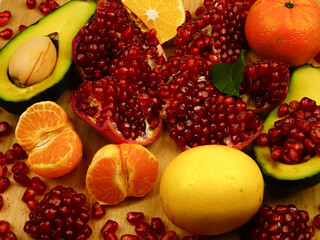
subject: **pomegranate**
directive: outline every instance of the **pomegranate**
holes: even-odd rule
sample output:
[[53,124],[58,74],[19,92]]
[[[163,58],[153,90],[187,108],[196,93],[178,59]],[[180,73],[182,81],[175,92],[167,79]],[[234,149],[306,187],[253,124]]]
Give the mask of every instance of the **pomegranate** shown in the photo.
[[300,102],[296,101],[291,101],[289,104],[285,103],[281,104],[278,109],[278,116],[283,118],[274,123],[274,127],[269,129],[268,133],[261,134],[256,140],[256,143],[261,146],[269,146],[271,153],[271,159],[287,164],[296,164],[307,161],[316,155],[320,155],[320,106],[315,104],[317,103],[308,97],[303,97]]
[[162,116],[166,119],[170,137],[175,141],[180,148],[184,150],[201,145],[210,144],[221,144],[230,146],[238,149],[242,149],[250,143],[259,135],[263,128],[260,118],[251,110],[248,110],[246,104],[240,99],[227,95],[220,94],[210,81],[210,61],[198,55],[192,55],[188,54],[182,57],[172,57],[165,65],[165,69],[161,72],[161,76],[170,79],[168,83],[160,88],[160,95],[166,104],[162,112]]
[[240,95],[241,99],[247,103],[248,107],[256,112],[259,112],[267,110],[279,105],[286,97],[287,95],[289,83],[289,65],[279,62],[275,60],[267,60],[265,61],[257,62],[250,64],[245,67],[243,75],[243,79],[240,90]]
[[49,191],[39,203],[34,211],[31,211],[29,215],[30,220],[25,223],[23,230],[33,238],[40,239],[51,239],[55,238],[72,239],[86,239],[90,237],[92,233],[91,229],[87,224],[90,218],[89,211],[89,206],[84,195],[83,194],[79,194],[71,188],[67,188],[60,186],[56,186]]
[[255,1],[237,1],[233,0],[229,1],[221,0],[216,1],[210,0],[204,0],[204,6],[195,11],[198,16],[189,19],[182,25],[177,28],[177,36],[174,42],[177,47],[176,54],[178,56],[182,56],[188,53],[195,54],[199,54],[207,58],[213,64],[223,62],[235,62],[240,54],[241,49],[245,48],[246,44],[244,33],[244,25],[247,11],[248,11]]
[[163,124],[159,117],[162,103],[158,95],[158,89],[161,83],[158,77],[157,67],[162,66],[166,59],[162,48],[157,40],[155,30],[147,30],[141,22],[136,23],[137,19],[135,15],[126,9],[120,0],[108,0],[100,3],[93,19],[81,29],[73,41],[73,59],[78,70],[84,81],[78,89],[69,96],[71,106],[76,115],[88,123],[105,137],[115,143],[134,142],[144,145],[150,144],[160,136],[163,128]]
[[245,235],[247,240],[270,239],[311,239],[315,235],[315,231],[314,227],[308,225],[309,217],[308,213],[303,210],[298,210],[296,206],[291,204],[289,205],[278,205],[273,208],[267,205],[262,205],[256,215],[247,226]]

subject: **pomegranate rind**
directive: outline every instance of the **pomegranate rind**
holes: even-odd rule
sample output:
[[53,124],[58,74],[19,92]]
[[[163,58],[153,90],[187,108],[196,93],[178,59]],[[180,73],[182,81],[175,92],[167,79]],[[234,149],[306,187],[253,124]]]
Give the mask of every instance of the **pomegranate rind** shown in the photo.
[[[314,156],[309,160],[305,162],[293,165],[285,164],[271,159],[271,152],[269,146],[260,146],[255,143],[253,149],[256,161],[260,167],[262,172],[265,177],[267,182],[273,187],[285,191],[299,191],[311,187],[320,183],[320,156]],[[288,103],[294,100],[300,101],[304,96],[314,100],[318,103],[320,103],[320,98],[319,94],[320,90],[320,69],[312,67],[311,65],[306,65],[296,69],[293,74],[290,83],[288,94],[283,103]],[[281,119],[277,116],[278,107],[270,112],[263,124],[264,126],[262,133],[268,133],[268,130],[274,126],[274,122]]]

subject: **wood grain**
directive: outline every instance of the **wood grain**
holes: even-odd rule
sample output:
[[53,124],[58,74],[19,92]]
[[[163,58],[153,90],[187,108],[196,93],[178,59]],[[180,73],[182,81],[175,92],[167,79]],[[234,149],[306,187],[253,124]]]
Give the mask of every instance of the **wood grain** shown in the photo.
[[[89,239],[101,239],[100,230],[104,223],[109,219],[116,220],[119,224],[118,237],[126,233],[134,234],[134,228],[126,222],[126,214],[130,211],[141,211],[145,213],[147,220],[149,220],[153,217],[161,217],[164,221],[167,229],[174,230],[182,237],[189,234],[175,226],[168,220],[163,211],[161,205],[161,200],[159,196],[159,179],[166,165],[177,155],[181,152],[174,142],[170,138],[166,129],[161,137],[154,143],[146,147],[157,157],[160,162],[160,174],[156,185],[149,194],[142,198],[129,198],[115,206],[106,206],[106,216],[100,220],[91,220],[89,223],[93,230],[93,236]],[[93,205],[94,201],[86,191],[85,186],[85,177],[87,168],[95,152],[103,146],[110,143],[92,128],[74,115],[68,102],[67,98],[70,93],[67,89],[57,101],[67,112],[70,118],[75,125],[83,142],[84,148],[84,156],[80,165],[73,171],[69,174],[56,179],[43,179],[49,188],[59,185],[74,187],[77,191],[86,194],[88,202]],[[20,200],[25,189],[13,181],[11,172],[10,176],[11,186],[3,195],[5,203],[4,207],[0,212],[0,220],[8,220],[12,225],[12,229],[19,239],[31,239],[23,230],[24,223],[28,218],[29,211],[25,203]],[[264,202],[271,205],[293,203],[299,208],[308,210],[311,218],[320,212],[319,208],[320,204],[320,185],[307,190],[290,194],[274,192],[266,188]],[[28,25],[36,21],[42,16],[37,8],[32,10],[28,9],[25,4],[25,0],[2,0],[0,3],[0,11],[9,10],[12,12],[12,18],[7,26],[13,29],[15,34],[19,32],[18,28],[20,24]],[[0,151],[4,152],[12,146],[15,142],[14,131],[8,136],[0,139]],[[0,108],[0,121],[8,121],[14,129],[18,120],[18,116],[9,113]],[[213,239],[231,240],[240,239],[238,232],[236,231],[222,236],[214,237]],[[164,45],[164,46],[169,55],[172,53],[173,49],[172,41]],[[6,41],[0,39],[0,49],[5,45]],[[66,0],[59,0],[60,5],[68,1]],[[314,239],[320,239],[320,233],[317,233],[319,236]],[[6,27],[1,27],[0,31],[4,29]],[[31,173],[30,177],[35,175]]]

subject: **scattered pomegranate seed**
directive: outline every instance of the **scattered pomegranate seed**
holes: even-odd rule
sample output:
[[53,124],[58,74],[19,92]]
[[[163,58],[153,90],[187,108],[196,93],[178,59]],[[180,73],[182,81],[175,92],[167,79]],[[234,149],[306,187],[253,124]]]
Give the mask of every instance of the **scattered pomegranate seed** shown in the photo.
[[0,123],[0,136],[8,135],[11,131],[12,129],[10,125],[7,123],[9,122],[3,121],[1,122]]
[[30,211],[35,211],[39,203],[37,200],[33,199],[30,200],[26,202],[27,206],[28,207]]
[[7,232],[2,238],[2,240],[17,240],[17,238],[15,234],[11,231]]
[[26,0],[26,4],[29,9],[34,9],[36,6],[36,0]]
[[152,231],[160,235],[165,231],[165,227],[161,219],[162,218],[151,218],[151,220],[150,227]]
[[37,194],[37,195],[41,195],[45,193],[47,186],[46,188],[46,184],[38,177],[36,176],[31,178],[31,188],[35,190]]
[[9,21],[11,17],[11,12],[8,10],[4,10],[6,11],[0,12],[0,27],[2,27],[8,24]]
[[121,236],[121,240],[139,240],[140,239],[139,236],[131,234],[126,234]]
[[19,160],[26,159],[28,156],[26,152],[18,143],[14,143],[12,147],[12,148],[16,153],[18,161]]
[[2,236],[8,232],[10,231],[10,223],[8,221],[4,220],[0,220],[0,236]]
[[103,240],[117,240],[117,237],[115,233],[113,232],[105,232],[103,235]]
[[10,178],[4,177],[0,177],[0,193],[2,193],[6,191],[10,185],[11,183],[9,179]]
[[5,160],[5,156],[1,151],[0,154],[0,164],[5,164],[6,163]]
[[61,6],[54,0],[46,0],[46,2],[47,2],[49,6],[52,10],[53,11],[59,8]]
[[127,215],[127,221],[132,225],[136,225],[141,222],[145,221],[145,218],[143,213],[141,212],[128,212]]
[[7,40],[11,38],[12,38],[13,34],[13,30],[9,28],[7,28],[3,30],[0,32],[0,38],[5,39],[3,40]]
[[135,227],[135,231],[137,235],[143,238],[144,238],[146,234],[151,232],[150,225],[148,223],[144,222],[139,222]]
[[8,172],[8,169],[6,165],[1,163],[0,164],[0,177],[6,177]]
[[12,167],[11,170],[13,174],[20,173],[25,174],[23,175],[27,175],[29,171],[29,169],[26,163],[21,161],[18,161],[20,162],[16,162]]
[[38,7],[38,8],[43,15],[46,15],[52,12],[52,9],[51,9],[49,4],[46,2],[41,2]]
[[105,224],[103,226],[100,231],[102,235],[105,235],[105,233],[113,232],[114,234],[118,229],[118,223],[112,220],[107,220]]
[[27,28],[27,26],[25,25],[20,25],[19,28],[20,33],[21,32]]
[[104,207],[97,202],[95,202],[92,206],[92,217],[95,219],[99,219],[103,217],[106,213],[106,211]]
[[17,156],[16,152],[12,149],[10,149],[6,151],[5,156],[5,161],[7,164],[11,164],[12,163],[16,160],[17,160]]
[[27,202],[27,201],[35,199],[35,198],[37,194],[37,193],[33,188],[29,187],[25,190],[25,191],[22,197],[22,201]]
[[166,231],[161,235],[160,240],[178,240],[178,236],[176,232],[171,230],[167,231]]
[[4,200],[2,195],[0,195],[0,210],[3,208],[4,204]]
[[145,240],[158,240],[158,236],[154,233],[152,232],[148,232],[150,233],[147,233],[144,237]]
[[319,214],[315,216],[313,220],[313,224],[318,228],[320,228],[320,214]]
[[286,116],[289,112],[289,105],[286,103],[284,103],[280,105],[278,109],[278,115],[279,117],[283,117]]
[[20,185],[25,187],[29,187],[31,183],[31,181],[29,177],[22,173],[18,173],[20,172],[16,173],[13,175],[13,179]]

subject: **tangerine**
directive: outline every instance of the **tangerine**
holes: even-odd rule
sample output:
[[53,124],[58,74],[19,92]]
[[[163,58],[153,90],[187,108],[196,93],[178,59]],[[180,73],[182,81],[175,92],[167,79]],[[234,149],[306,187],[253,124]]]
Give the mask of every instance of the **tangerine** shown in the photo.
[[54,177],[59,177],[68,173],[74,169],[80,162],[82,158],[83,148],[81,140],[67,114],[63,108],[54,102],[50,101],[37,102],[31,106],[20,116],[15,132],[17,142],[25,149],[28,154],[27,163],[32,171],[43,177],[53,178]]
[[320,4],[315,0],[257,0],[248,13],[245,25],[245,35],[251,49],[260,57],[270,59],[276,59],[288,63],[292,68],[306,63],[314,57],[320,50]]
[[124,143],[122,144],[110,144],[103,147],[96,152],[87,171],[86,178],[86,187],[88,191],[99,203],[107,205],[114,205],[124,200],[127,196],[138,197],[143,197],[152,189],[156,182],[159,169],[159,163],[153,154],[146,148],[139,144],[132,144]]
[[123,3],[139,17],[146,25],[150,29],[154,28],[157,32],[157,38],[161,44],[175,37],[177,27],[184,23],[185,19],[185,10],[183,0],[160,0],[156,1],[152,0],[123,0]]

